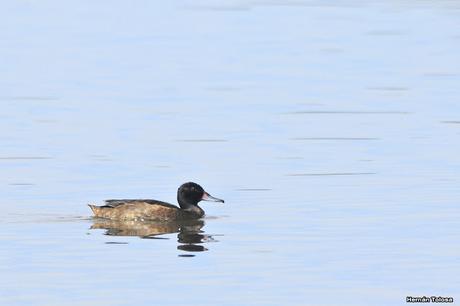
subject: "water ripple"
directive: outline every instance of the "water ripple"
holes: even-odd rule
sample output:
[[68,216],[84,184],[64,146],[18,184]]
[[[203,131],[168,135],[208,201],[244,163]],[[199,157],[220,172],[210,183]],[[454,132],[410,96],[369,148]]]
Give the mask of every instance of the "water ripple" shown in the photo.
[[287,176],[346,176],[365,175],[373,175],[378,173],[372,172],[337,172],[335,173],[301,173],[287,174]]

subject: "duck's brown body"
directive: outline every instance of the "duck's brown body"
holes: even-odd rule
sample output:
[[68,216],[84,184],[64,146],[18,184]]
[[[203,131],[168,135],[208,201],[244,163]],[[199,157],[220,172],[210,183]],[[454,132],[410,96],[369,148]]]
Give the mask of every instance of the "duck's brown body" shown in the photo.
[[171,204],[155,200],[107,200],[106,205],[102,206],[89,205],[94,213],[95,217],[105,218],[115,220],[141,220],[162,221],[175,220],[198,219],[204,216],[204,211],[199,206],[195,206],[185,209],[181,209]]

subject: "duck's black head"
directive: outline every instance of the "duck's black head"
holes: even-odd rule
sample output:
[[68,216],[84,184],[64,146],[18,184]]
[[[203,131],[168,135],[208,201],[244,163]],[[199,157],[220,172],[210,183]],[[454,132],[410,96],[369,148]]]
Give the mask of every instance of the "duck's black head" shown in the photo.
[[196,206],[201,200],[207,201],[211,201],[224,203],[224,200],[213,197],[208,193],[198,184],[192,182],[188,182],[181,185],[178,190],[177,197],[178,202],[181,208],[185,209],[191,206],[191,205]]

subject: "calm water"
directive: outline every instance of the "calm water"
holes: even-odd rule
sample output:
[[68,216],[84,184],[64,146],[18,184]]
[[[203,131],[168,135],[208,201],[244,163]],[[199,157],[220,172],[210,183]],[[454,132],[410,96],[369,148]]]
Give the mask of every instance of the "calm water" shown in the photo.
[[[460,299],[459,151],[460,147],[460,4],[456,1],[329,1],[238,1],[100,1],[96,2],[18,1],[3,3],[0,12],[0,196],[0,305],[277,305],[405,305],[406,295],[442,295]],[[177,186],[186,181],[197,181],[215,196],[226,199],[226,204],[203,203],[208,218],[189,224],[119,224],[92,220],[86,203],[98,203],[107,198],[154,198],[175,203]]]

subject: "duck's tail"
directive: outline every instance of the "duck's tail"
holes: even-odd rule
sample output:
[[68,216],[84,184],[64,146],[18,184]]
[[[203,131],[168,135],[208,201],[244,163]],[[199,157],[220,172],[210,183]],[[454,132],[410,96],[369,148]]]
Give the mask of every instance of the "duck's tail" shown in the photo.
[[99,207],[95,205],[88,204],[88,205],[91,209],[95,216],[96,214],[97,216],[97,213],[99,209]]

